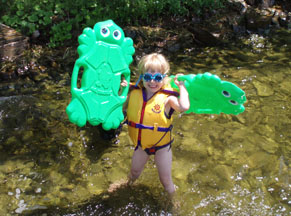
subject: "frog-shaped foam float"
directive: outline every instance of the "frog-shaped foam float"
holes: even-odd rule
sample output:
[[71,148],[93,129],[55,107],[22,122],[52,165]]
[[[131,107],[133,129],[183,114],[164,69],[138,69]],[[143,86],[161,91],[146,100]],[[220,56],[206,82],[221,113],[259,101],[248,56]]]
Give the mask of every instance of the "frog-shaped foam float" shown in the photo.
[[[218,114],[222,113],[229,114],[234,114],[236,115],[242,113],[245,109],[244,104],[246,100],[245,92],[231,82],[223,81],[216,75],[206,72],[207,73],[194,75],[195,74],[183,75],[178,77],[178,81],[185,81],[185,86],[189,94],[190,104],[190,109],[184,113],[191,113],[191,112],[199,114]],[[171,82],[171,86],[176,89],[179,89],[172,79]],[[170,76],[173,78],[175,76]]]
[[[129,84],[130,78],[130,71],[129,66],[133,59],[132,56],[135,51],[132,39],[125,36],[123,30],[111,20],[100,22],[95,24],[93,29],[88,27],[84,29],[82,34],[78,38],[79,45],[77,49],[79,56],[75,63],[72,74],[71,81],[71,90],[72,98],[70,103],[65,110],[71,122],[81,127],[85,125],[87,121],[94,126],[101,124],[105,130],[116,129],[124,119],[122,110],[122,106],[125,100],[130,86],[125,87],[119,95],[121,77],[122,75]],[[78,89],[78,73],[83,68],[83,74],[81,80],[81,87]]]

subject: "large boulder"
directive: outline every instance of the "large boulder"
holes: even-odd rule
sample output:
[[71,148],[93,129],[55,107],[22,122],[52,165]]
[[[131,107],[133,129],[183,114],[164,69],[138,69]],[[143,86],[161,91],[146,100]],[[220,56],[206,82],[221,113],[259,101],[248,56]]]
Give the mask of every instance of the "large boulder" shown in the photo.
[[268,29],[270,26],[272,22],[273,13],[267,11],[263,11],[266,13],[263,13],[259,10],[253,9],[249,9],[245,15],[246,21],[246,28],[249,30],[256,31],[260,29]]
[[25,49],[29,46],[28,41],[29,38],[23,35],[15,30],[5,25],[0,23],[0,58],[3,59],[7,58],[10,59],[14,59],[21,55]]

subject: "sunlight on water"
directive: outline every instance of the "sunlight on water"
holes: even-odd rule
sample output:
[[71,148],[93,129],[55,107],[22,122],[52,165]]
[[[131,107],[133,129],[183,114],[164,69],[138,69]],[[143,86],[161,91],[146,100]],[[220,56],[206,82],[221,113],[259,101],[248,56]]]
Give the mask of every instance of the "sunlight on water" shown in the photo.
[[171,59],[172,72],[195,73],[211,72],[218,75],[221,79],[233,82],[245,91],[247,98],[246,111],[239,115],[215,115],[175,114],[174,130],[175,140],[173,147],[173,178],[177,191],[172,204],[160,184],[153,160],[150,160],[139,180],[131,187],[122,186],[129,171],[133,149],[127,134],[127,125],[123,127],[118,139],[114,138],[110,141],[100,138],[114,136],[109,133],[105,134],[97,127],[78,128],[69,122],[64,111],[70,100],[69,76],[65,73],[63,80],[42,85],[36,93],[0,97],[0,215],[28,214],[37,215],[192,215],[288,215],[291,209],[290,190],[290,176],[291,80],[291,49],[290,32],[283,31],[267,41],[257,36],[253,36],[243,44],[222,48],[207,48],[197,51],[187,51]]

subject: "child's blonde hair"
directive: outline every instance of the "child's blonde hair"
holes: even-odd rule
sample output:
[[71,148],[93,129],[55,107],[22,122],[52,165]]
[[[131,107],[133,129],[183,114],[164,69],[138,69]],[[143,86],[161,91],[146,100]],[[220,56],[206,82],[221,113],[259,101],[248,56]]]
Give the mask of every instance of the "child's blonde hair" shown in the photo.
[[166,74],[169,72],[170,68],[170,66],[167,60],[164,56],[164,55],[156,53],[152,53],[142,57],[138,65],[138,71],[139,75],[140,75],[150,70],[159,72],[162,74]]

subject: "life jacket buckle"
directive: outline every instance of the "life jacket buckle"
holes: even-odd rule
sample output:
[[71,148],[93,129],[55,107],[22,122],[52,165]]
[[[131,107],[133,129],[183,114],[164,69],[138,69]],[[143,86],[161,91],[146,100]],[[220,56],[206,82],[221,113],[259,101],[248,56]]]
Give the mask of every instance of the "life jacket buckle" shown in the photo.
[[149,149],[150,154],[151,153],[155,153],[156,151],[154,147],[153,147]]
[[154,123],[154,129],[153,129],[155,132],[158,131],[158,123]]
[[128,125],[132,127],[136,128],[136,123],[131,121],[128,121]]

